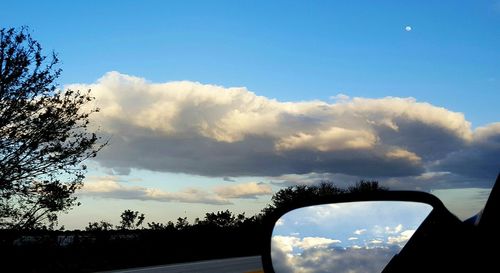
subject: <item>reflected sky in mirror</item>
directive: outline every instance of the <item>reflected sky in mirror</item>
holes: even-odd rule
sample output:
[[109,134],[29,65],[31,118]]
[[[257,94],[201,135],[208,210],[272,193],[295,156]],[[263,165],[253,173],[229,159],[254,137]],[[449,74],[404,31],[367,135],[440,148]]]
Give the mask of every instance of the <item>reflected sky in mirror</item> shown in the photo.
[[286,214],[278,220],[273,231],[271,254],[274,268],[277,273],[294,272],[381,272],[393,256],[398,253],[433,209],[430,205],[421,203],[397,201],[370,201],[364,202],[340,203],[307,207],[294,210]]

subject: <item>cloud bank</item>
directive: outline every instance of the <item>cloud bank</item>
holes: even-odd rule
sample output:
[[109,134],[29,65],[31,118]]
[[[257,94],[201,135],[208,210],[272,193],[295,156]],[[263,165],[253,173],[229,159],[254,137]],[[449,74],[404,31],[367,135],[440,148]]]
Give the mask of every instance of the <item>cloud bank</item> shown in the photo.
[[429,172],[440,173],[450,173],[473,178],[492,178],[500,169],[500,123],[491,124],[474,130],[462,114],[410,98],[389,97],[376,99],[343,97],[333,103],[320,101],[282,102],[257,95],[243,87],[231,88],[186,81],[161,83],[151,83],[142,78],[125,75],[117,72],[109,72],[93,84],[75,84],[66,87],[73,89],[91,89],[101,112],[94,116],[102,132],[112,136],[109,146],[104,149],[96,160],[102,165],[123,173],[132,168],[169,172],[225,177],[250,176],[277,176],[289,174],[327,173],[368,177],[419,177]]
[[147,201],[171,202],[194,203],[198,203],[216,205],[227,205],[232,204],[231,199],[244,198],[248,198],[255,199],[263,195],[269,195],[272,193],[269,185],[253,182],[241,184],[233,186],[219,186],[213,190],[209,191],[197,188],[188,188],[179,192],[170,192],[158,189],[135,186],[129,186],[120,182],[119,178],[115,176],[107,176],[105,177],[94,177],[85,183],[84,188],[78,193],[81,195],[120,199],[127,199]]
[[[398,246],[382,247],[372,247],[370,248],[357,246],[349,247],[338,247],[334,245],[340,241],[326,238],[316,237],[311,237],[301,238],[290,236],[273,236],[272,241],[271,254],[273,262],[273,267],[276,272],[292,272],[296,273],[315,272],[322,272],[371,273],[369,272],[377,273],[382,271],[392,258],[396,254],[401,250]],[[307,240],[314,242],[314,244],[303,244]]]

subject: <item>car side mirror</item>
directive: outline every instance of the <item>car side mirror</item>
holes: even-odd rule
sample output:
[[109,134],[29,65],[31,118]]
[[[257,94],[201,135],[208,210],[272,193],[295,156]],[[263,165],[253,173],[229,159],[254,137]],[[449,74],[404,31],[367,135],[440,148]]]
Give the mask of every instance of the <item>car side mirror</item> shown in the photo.
[[442,242],[449,237],[442,235],[448,230],[459,226],[463,223],[448,211],[439,199],[430,194],[420,192],[388,191],[363,194],[346,194],[299,204],[293,207],[279,209],[271,216],[268,224],[266,248],[263,258],[265,272],[285,273],[304,272],[316,273],[331,272],[362,272],[369,273],[392,272],[405,272],[402,266],[414,263],[417,267],[421,259],[426,259],[434,251],[415,251],[437,242]]

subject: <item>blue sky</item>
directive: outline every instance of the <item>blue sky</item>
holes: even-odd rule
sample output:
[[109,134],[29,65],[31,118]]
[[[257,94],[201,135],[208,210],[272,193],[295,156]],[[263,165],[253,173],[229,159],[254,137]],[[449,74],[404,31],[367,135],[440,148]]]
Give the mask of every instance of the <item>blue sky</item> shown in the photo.
[[[302,1],[73,1],[28,1],[21,4],[14,1],[5,1],[1,13],[2,25],[18,26],[28,24],[45,47],[59,52],[65,72],[60,83],[92,82],[108,71],[117,70],[123,73],[145,77],[152,81],[190,80],[229,86],[244,86],[261,94],[282,100],[326,99],[338,93],[364,97],[409,96],[467,114],[475,126],[495,121],[495,99],[500,83],[498,66],[500,37],[500,13],[497,1],[434,1],[424,5],[419,1],[383,1],[375,4],[370,1],[350,1],[342,3],[327,1],[317,1],[307,4]],[[410,33],[402,31],[407,24],[414,28]]]
[[[155,221],[186,215],[192,218],[217,209],[256,212],[270,200],[269,191],[301,181],[313,182],[321,178],[330,178],[345,184],[359,178],[376,178],[390,186],[425,190],[449,188],[487,188],[498,169],[500,127],[494,123],[500,121],[497,103],[500,99],[500,1],[435,1],[423,4],[419,1],[313,1],[121,1],[1,1],[0,26],[6,27],[27,25],[46,50],[58,52],[62,62],[63,73],[59,81],[61,85],[101,90],[97,97],[106,102],[101,108],[117,104],[130,107],[130,102],[123,99],[116,103],[102,94],[128,95],[133,102],[147,97],[142,90],[162,89],[166,93],[182,93],[185,88],[198,91],[170,106],[185,114],[170,123],[146,118],[139,120],[123,131],[113,127],[119,117],[99,117],[97,121],[109,125],[104,131],[125,134],[139,128],[141,139],[117,138],[115,147],[155,143],[161,147],[176,145],[177,149],[155,149],[155,145],[144,146],[144,156],[136,150],[120,153],[113,147],[92,165],[89,183],[107,181],[107,194],[83,195],[84,205],[68,215],[67,226],[76,226],[105,218],[115,222],[120,211],[127,208],[143,210]],[[232,101],[221,118],[210,106],[221,98],[209,96],[201,105],[194,103],[207,92],[231,93],[230,87],[243,87],[225,99]],[[143,108],[126,112],[132,116],[153,115],[146,111],[154,100],[172,101],[175,96],[155,94],[150,90],[151,100],[144,102]],[[197,196],[214,197],[206,202],[219,204],[185,203]],[[151,200],[150,189],[162,190],[162,201]],[[209,126],[195,132],[184,126],[195,122]],[[392,164],[376,165],[371,159],[381,155]],[[183,86],[154,87],[158,83],[171,83],[186,80]],[[241,111],[248,120],[235,123],[235,110]],[[368,167],[364,173],[353,166],[356,161]],[[256,109],[265,109],[267,116],[252,116]],[[249,100],[262,106],[244,110]],[[311,164],[319,156],[324,157],[326,164]],[[164,135],[155,139],[144,128]],[[395,132],[379,129],[381,123],[393,128]],[[326,107],[329,117],[314,110]],[[476,163],[463,163],[472,156],[478,159]],[[416,100],[392,100],[385,97],[411,98]],[[159,108],[159,116],[166,118],[169,114]],[[265,124],[272,124],[280,133],[273,132]],[[289,117],[274,124],[268,120]],[[255,159],[264,154],[270,162]],[[275,169],[265,167],[277,161]],[[266,148],[278,151],[267,155]],[[342,93],[349,97],[331,98]],[[230,162],[235,168],[222,168]],[[347,162],[340,160],[346,156],[352,159]],[[98,211],[104,206],[112,209]]]
[[[387,201],[385,202],[361,202],[314,206],[294,210],[282,216],[273,230],[273,236],[291,236],[299,238],[312,237],[319,237],[339,240],[336,246],[345,247],[350,247],[353,245],[364,245],[374,239],[385,238],[389,235],[398,234],[405,230],[416,230],[428,215],[432,209],[431,205],[409,202],[395,202]],[[359,215],[356,219],[350,218],[349,215]],[[394,228],[401,225],[396,233]],[[388,244],[385,240],[383,244]],[[352,237],[358,237],[354,240]]]

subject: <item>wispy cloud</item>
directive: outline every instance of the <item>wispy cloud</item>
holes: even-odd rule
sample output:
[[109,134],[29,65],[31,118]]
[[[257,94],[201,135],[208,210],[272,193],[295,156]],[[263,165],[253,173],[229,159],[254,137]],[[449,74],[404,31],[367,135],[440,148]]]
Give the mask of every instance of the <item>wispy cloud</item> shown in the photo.
[[334,239],[322,237],[304,237],[302,238],[294,236],[287,236],[275,235],[272,239],[274,244],[276,244],[275,248],[278,248],[291,250],[295,248],[300,248],[301,250],[305,250],[315,248],[326,248],[333,244],[340,244],[341,240]]
[[255,199],[259,196],[264,195],[272,195],[272,189],[270,185],[262,183],[252,182],[250,183],[241,184],[226,186],[220,186],[215,188],[214,191],[218,196],[226,198],[246,198]]
[[357,229],[359,230],[355,230],[353,233],[353,234],[360,235],[361,235],[367,232],[367,230],[365,229]]
[[388,236],[387,241],[388,244],[397,244],[401,246],[401,247],[405,245],[408,240],[412,237],[415,232],[415,230],[406,230],[404,231],[399,233],[399,234],[391,236]]
[[191,187],[178,192],[171,192],[158,189],[138,186],[130,186],[122,183],[118,177],[114,176],[106,176],[104,177],[93,177],[86,182],[79,194],[90,196],[97,196],[106,198],[125,199],[131,199],[147,201],[172,202],[195,203],[218,205],[224,205],[233,204],[229,199],[248,198],[256,199],[259,196],[272,194],[271,187],[266,184],[250,182],[250,183],[216,187],[213,191],[209,191],[198,188]]
[[130,199],[147,201],[172,202],[197,203],[220,205],[232,204],[229,200],[216,195],[216,194],[195,188],[189,188],[179,192],[170,192],[157,189],[138,186],[129,186],[119,182],[119,180],[115,177],[104,177],[100,178],[94,178],[94,181],[87,181],[79,194],[90,196],[97,196],[105,198],[124,199]]

